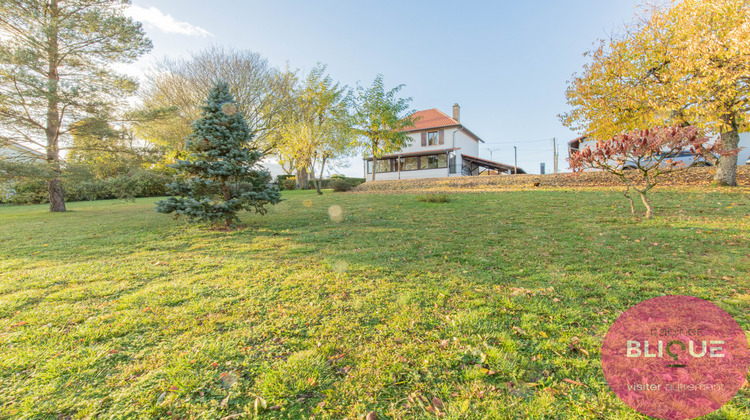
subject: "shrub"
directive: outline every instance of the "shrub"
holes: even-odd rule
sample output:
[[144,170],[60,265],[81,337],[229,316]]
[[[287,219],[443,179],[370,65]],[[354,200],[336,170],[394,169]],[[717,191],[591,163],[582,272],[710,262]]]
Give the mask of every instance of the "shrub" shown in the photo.
[[[686,127],[676,126],[674,127],[659,127],[622,134],[605,141],[599,140],[595,147],[587,146],[572,155],[569,160],[571,169],[578,171],[589,169],[603,170],[615,175],[626,187],[624,195],[629,201],[632,215],[636,215],[634,202],[629,193],[631,189],[638,192],[646,209],[645,217],[649,220],[654,212],[646,194],[658,184],[663,175],[689,169],[684,163],[674,158],[686,150],[696,158],[691,166],[712,160],[717,155],[727,156],[737,154],[738,150],[724,151],[718,142],[713,142],[701,133],[699,129],[691,126]],[[639,183],[634,182],[626,175],[630,170],[638,173]]]
[[279,186],[281,190],[295,190],[296,188],[296,177],[292,176],[291,177],[287,177],[282,180]]
[[[137,197],[147,197],[164,196],[166,192],[166,184],[171,178],[163,172],[140,169],[113,178],[101,179],[86,178],[82,179],[67,179],[62,182],[66,201],[89,201],[107,199],[133,199]],[[12,191],[8,191],[4,198],[8,203],[21,205],[28,204],[39,204],[48,202],[48,191],[45,181],[41,180],[14,183],[11,187]]]
[[338,176],[333,176],[330,180],[325,180],[321,188],[332,188],[336,192],[343,192],[348,191],[365,182],[365,178],[350,178]]
[[[292,190],[296,188],[296,179],[295,175],[285,174],[280,175],[276,175],[275,185],[281,190]],[[291,182],[287,181],[291,178]]]
[[48,198],[49,192],[45,181],[37,180],[13,183],[6,193],[7,202],[14,204],[19,204],[23,205],[28,204],[38,204],[48,202]]
[[417,197],[418,201],[429,203],[446,203],[451,201],[450,197],[445,193],[432,193],[430,194],[424,194]]
[[349,179],[341,178],[330,179],[329,186],[336,192],[345,192],[350,190],[357,185]]

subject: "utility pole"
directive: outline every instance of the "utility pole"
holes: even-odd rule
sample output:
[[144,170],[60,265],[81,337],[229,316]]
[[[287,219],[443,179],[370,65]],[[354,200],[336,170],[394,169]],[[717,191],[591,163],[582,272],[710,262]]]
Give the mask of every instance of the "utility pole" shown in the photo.
[[557,149],[556,138],[552,138],[553,146],[553,152],[554,164],[553,162],[554,168],[554,174],[558,173],[558,157],[559,155]]
[[490,159],[492,162],[492,154],[494,151],[498,151],[502,149],[493,149],[487,148],[488,152],[489,150],[490,155]]
[[518,147],[514,146],[514,174],[517,174],[517,148]]

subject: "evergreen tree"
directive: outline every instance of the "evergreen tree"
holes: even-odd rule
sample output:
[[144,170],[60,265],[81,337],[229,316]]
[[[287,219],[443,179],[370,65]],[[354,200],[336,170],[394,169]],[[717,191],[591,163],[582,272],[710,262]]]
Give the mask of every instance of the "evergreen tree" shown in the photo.
[[267,184],[272,180],[268,173],[254,168],[263,155],[261,151],[248,147],[253,135],[243,114],[239,112],[226,82],[219,82],[211,91],[202,107],[201,116],[191,124],[193,132],[187,139],[185,149],[188,155],[186,160],[179,159],[172,166],[179,172],[174,182],[168,185],[170,194],[180,196],[157,202],[157,211],[163,213],[174,213],[186,216],[188,220],[216,224],[223,222],[228,227],[238,220],[237,213],[242,210],[255,211],[264,215],[268,204],[277,204],[280,200],[280,192]]

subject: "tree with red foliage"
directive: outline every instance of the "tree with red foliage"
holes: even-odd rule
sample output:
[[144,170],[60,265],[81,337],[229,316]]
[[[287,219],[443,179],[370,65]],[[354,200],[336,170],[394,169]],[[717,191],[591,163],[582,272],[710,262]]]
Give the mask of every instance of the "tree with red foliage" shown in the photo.
[[[725,156],[736,154],[738,150],[725,151],[717,142],[713,142],[707,137],[701,134],[698,128],[692,126],[684,127],[661,127],[622,134],[605,141],[598,141],[595,146],[585,146],[569,158],[570,166],[574,171],[589,169],[598,169],[614,174],[628,187],[623,195],[629,199],[632,215],[636,214],[633,200],[629,193],[631,189],[638,192],[646,209],[645,218],[650,219],[653,214],[653,209],[647,197],[647,193],[658,184],[661,175],[685,170],[693,166],[703,166],[709,162],[714,163],[718,156]],[[675,157],[686,150],[695,158],[689,166]],[[634,171],[638,176],[632,176]]]

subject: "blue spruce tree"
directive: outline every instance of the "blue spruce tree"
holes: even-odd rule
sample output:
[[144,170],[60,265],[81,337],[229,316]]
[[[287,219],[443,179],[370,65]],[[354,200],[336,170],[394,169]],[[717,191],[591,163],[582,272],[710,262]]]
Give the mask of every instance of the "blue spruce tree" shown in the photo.
[[251,149],[248,145],[253,135],[243,115],[239,112],[226,82],[219,82],[210,92],[202,108],[201,116],[191,124],[193,132],[186,140],[187,159],[179,159],[171,166],[178,171],[174,181],[168,185],[170,197],[157,203],[157,211],[163,213],[174,213],[195,222],[206,222],[215,225],[223,224],[227,227],[233,226],[238,220],[237,213],[242,210],[254,211],[263,215],[267,210],[265,206],[277,204],[280,200],[279,190],[269,185],[271,178],[267,171],[258,170],[257,163],[263,156],[260,151]]

